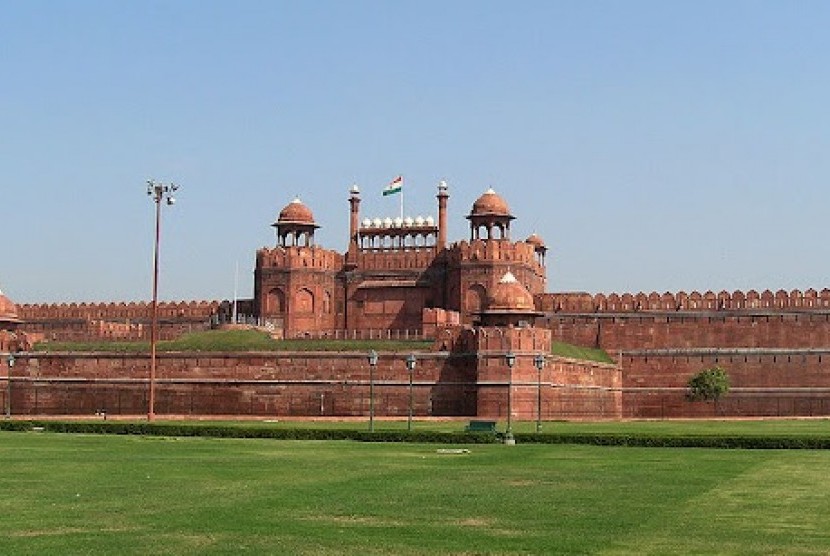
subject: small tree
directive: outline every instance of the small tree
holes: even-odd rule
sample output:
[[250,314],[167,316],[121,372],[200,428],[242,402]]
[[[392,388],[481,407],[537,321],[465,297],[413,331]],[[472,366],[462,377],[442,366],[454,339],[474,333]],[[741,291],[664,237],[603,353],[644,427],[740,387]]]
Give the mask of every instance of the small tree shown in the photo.
[[690,379],[688,383],[689,390],[688,397],[690,400],[697,401],[716,402],[728,393],[729,387],[729,377],[725,370],[716,366],[699,372]]

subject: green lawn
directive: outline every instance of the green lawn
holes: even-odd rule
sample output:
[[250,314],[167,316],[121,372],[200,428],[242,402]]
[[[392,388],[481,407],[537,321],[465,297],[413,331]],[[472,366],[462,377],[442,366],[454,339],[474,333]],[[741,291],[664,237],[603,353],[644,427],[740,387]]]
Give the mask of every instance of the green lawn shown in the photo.
[[[367,352],[373,349],[380,351],[424,351],[430,349],[433,342],[428,340],[338,340],[320,339],[298,340],[275,340],[265,333],[257,330],[212,330],[186,334],[175,340],[158,342],[157,349],[162,352],[239,352],[262,351],[360,351]],[[52,352],[89,352],[148,353],[150,349],[149,341],[100,341],[98,342],[42,342],[35,345],[35,351]]]
[[[411,351],[416,352],[429,351],[432,347],[433,342],[428,340],[335,340],[321,339],[299,340],[274,340],[266,333],[256,330],[212,330],[187,334],[176,340],[158,342],[158,350],[164,352],[211,352],[286,351],[322,351],[367,352],[371,350],[401,352]],[[145,353],[149,352],[149,342],[141,341],[101,341],[97,342],[41,342],[34,347],[35,351],[50,352],[66,352]],[[604,350],[576,346],[560,342],[552,342],[551,354],[576,359],[612,363],[614,362]]]
[[738,554],[825,554],[830,552],[830,486],[825,479],[830,463],[830,451],[807,451],[607,448],[585,446],[469,445],[470,454],[441,455],[436,445],[70,435],[4,432],[0,434],[0,553],[5,554],[416,554],[529,554],[554,553],[653,554],[725,553]]

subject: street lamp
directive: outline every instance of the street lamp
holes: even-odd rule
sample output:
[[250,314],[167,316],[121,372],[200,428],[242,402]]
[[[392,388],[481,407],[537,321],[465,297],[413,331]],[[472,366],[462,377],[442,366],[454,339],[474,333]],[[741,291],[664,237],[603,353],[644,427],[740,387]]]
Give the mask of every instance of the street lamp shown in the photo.
[[155,416],[154,410],[155,405],[156,348],[158,319],[157,313],[158,299],[159,253],[161,214],[161,205],[163,200],[168,205],[173,205],[175,201],[174,193],[180,187],[174,184],[163,184],[148,179],[147,184],[147,194],[156,205],[153,271],[152,298],[151,312],[152,316],[150,341],[151,359],[150,377],[149,384],[148,421],[152,421]]
[[416,358],[414,354],[409,354],[406,359],[406,366],[409,376],[409,397],[407,430],[412,431],[413,402],[413,376],[416,365]]
[[374,350],[370,350],[368,357],[368,361],[370,368],[370,396],[369,431],[374,432],[374,372],[378,362],[378,353]]
[[507,420],[507,426],[505,438],[506,443],[511,443],[513,439],[512,426],[512,370],[516,362],[516,356],[512,351],[508,351],[505,355],[505,361],[508,367],[508,371]]
[[545,365],[545,358],[541,353],[534,356],[534,364],[538,372],[537,389],[537,414],[536,433],[541,433],[541,380],[542,371]]
[[7,377],[6,408],[5,406],[7,420],[11,419],[11,375],[12,369],[15,364],[15,357],[13,353],[9,353],[7,359],[8,370]]

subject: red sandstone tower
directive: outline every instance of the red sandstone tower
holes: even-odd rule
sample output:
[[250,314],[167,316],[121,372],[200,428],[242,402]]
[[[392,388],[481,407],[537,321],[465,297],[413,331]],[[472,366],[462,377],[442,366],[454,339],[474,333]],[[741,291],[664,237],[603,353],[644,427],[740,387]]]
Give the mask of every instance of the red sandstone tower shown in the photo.
[[470,240],[452,245],[449,271],[450,295],[448,299],[448,307],[461,313],[462,322],[474,323],[484,307],[487,297],[500,278],[507,272],[511,272],[520,283],[529,290],[532,295],[544,293],[546,280],[545,275],[544,258],[538,254],[539,246],[528,242],[511,242],[510,237],[510,224],[515,218],[511,213],[506,201],[490,188],[475,201],[467,218],[470,222]]
[[314,231],[319,227],[315,222],[311,210],[299,200],[295,200],[282,209],[274,225],[277,235],[277,248],[258,250],[255,274],[255,306],[264,325],[272,330],[276,336],[301,337],[304,333],[335,329],[337,322],[335,303],[337,292],[336,274],[343,266],[343,256],[336,252],[318,248],[314,241]]
[[[530,324],[537,315],[532,294],[511,273],[507,271],[488,293],[484,307],[479,313],[482,325],[476,328],[476,345],[478,357],[477,396],[477,416],[506,417],[510,408],[511,418],[528,418],[533,416],[535,386],[539,372],[534,365],[534,358],[539,355],[545,356],[550,353],[551,333],[548,329],[534,327]],[[506,359],[508,354],[515,358],[512,368]]]

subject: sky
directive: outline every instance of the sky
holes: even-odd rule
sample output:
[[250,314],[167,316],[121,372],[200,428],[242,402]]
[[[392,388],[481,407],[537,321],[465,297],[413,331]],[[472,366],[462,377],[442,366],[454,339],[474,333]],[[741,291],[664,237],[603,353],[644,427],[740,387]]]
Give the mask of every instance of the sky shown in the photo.
[[396,175],[404,176],[406,214],[437,216],[436,189],[440,179],[449,182],[449,240],[469,239],[468,212],[476,198],[491,187],[506,199],[515,217],[511,236],[518,241],[535,232],[547,241],[548,291],[625,292],[830,288],[830,245],[826,231],[830,192],[830,3],[823,1],[469,1],[174,1],[4,0],[0,6],[0,195],[4,237],[0,287],[15,303],[150,300],[155,207],[146,194],[147,178],[180,185],[175,206],[163,206],[159,295],[163,301],[251,297],[255,251],[276,245],[273,223],[281,208],[298,196],[312,209],[318,224],[317,244],[343,252],[348,244],[348,188],[360,185],[363,217],[396,216],[399,199],[380,192]]

